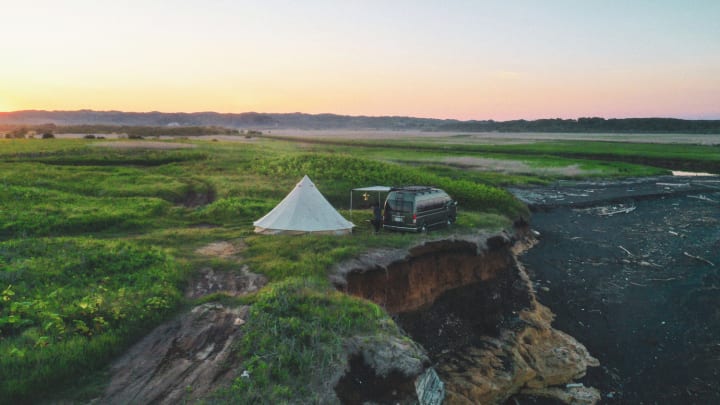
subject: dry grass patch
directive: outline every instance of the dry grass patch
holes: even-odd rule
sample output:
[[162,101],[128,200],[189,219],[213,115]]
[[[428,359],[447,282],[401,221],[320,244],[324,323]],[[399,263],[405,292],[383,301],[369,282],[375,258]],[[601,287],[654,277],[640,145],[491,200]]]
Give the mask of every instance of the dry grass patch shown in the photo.
[[498,172],[516,174],[538,174],[560,176],[582,176],[598,174],[599,170],[590,170],[582,169],[579,164],[557,167],[534,167],[524,162],[518,161],[486,158],[466,157],[449,157],[441,161],[446,164],[476,170]]

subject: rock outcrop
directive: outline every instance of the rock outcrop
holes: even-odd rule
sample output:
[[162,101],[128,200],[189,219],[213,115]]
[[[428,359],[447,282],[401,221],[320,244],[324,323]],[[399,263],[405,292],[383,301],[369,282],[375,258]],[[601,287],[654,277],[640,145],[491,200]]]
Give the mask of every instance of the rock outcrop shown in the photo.
[[192,402],[203,398],[219,386],[230,382],[233,375],[231,348],[234,342],[242,337],[241,327],[248,312],[248,307],[231,308],[221,305],[208,303],[196,307],[181,316],[158,327],[134,346],[111,366],[111,381],[99,403],[108,404],[149,404],[172,404],[184,401]]
[[203,268],[198,271],[191,281],[185,293],[186,298],[198,298],[215,293],[221,293],[232,296],[240,296],[259,291],[268,281],[266,276],[250,272],[247,265],[242,265],[241,269],[217,271],[210,267]]
[[227,270],[216,270],[210,267],[205,267],[196,272],[185,293],[186,298],[198,298],[215,293],[221,293],[232,296],[240,296],[255,292],[267,284],[268,280],[265,276],[251,272],[248,265],[244,264],[240,255],[246,247],[245,243],[241,240],[217,241],[204,246],[196,250],[197,254],[236,262],[239,268]]
[[585,347],[570,336],[551,327],[553,313],[537,301],[528,276],[515,257],[513,238],[506,234],[493,235],[478,235],[431,241],[407,250],[386,250],[372,252],[337,266],[332,279],[338,288],[348,293],[374,301],[393,314],[402,328],[428,351],[429,356],[445,386],[448,403],[502,403],[514,394],[524,393],[554,397],[567,403],[590,404],[599,401],[599,393],[591,387],[564,386],[585,375],[586,367],[598,365],[598,361],[589,354]]
[[349,339],[345,342],[345,347],[348,358],[347,369],[341,371],[331,382],[334,389],[334,395],[326,397],[324,402],[332,403],[338,400],[345,404],[362,404],[366,403],[389,404],[417,404],[415,381],[429,365],[429,360],[423,348],[414,341],[380,334],[380,335],[357,336]]

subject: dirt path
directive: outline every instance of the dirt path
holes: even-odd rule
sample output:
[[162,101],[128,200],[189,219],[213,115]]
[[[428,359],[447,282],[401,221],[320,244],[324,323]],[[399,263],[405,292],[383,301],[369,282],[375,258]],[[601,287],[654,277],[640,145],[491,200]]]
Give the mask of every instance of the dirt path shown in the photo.
[[[662,178],[612,183],[585,183],[514,191],[524,199],[542,209],[533,216],[533,227],[541,233],[541,242],[521,258],[534,280],[540,301],[550,306],[557,315],[555,325],[578,339],[599,359],[602,367],[590,371],[585,381],[603,391],[603,403],[644,403],[651,404],[720,403],[720,342],[720,189],[711,188],[719,183],[718,178],[704,179],[702,184],[690,178]],[[534,403],[549,403],[535,400],[525,399]]]
[[238,296],[256,292],[268,282],[265,276],[251,272],[248,266],[242,263],[241,253],[247,247],[241,239],[233,241],[219,241],[211,243],[196,250],[197,254],[209,257],[214,257],[237,262],[237,268],[232,270],[217,270],[210,267],[204,267],[198,270],[185,293],[186,298],[199,298],[214,293],[222,293],[232,296]]

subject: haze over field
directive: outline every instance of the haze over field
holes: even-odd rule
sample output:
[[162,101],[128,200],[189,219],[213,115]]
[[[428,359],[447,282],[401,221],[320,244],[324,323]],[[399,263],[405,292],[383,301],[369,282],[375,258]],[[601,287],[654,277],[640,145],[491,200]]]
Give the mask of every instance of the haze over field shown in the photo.
[[0,32],[3,42],[0,69],[0,111],[35,109],[53,110],[194,111],[241,112],[245,111],[325,113],[498,120],[550,118],[660,116],[693,119],[720,119],[720,1],[517,1],[513,2],[489,1],[307,1],[302,3],[275,0],[236,2],[218,1],[131,1],[115,3],[74,0],[59,2],[39,0],[30,2],[3,2]]

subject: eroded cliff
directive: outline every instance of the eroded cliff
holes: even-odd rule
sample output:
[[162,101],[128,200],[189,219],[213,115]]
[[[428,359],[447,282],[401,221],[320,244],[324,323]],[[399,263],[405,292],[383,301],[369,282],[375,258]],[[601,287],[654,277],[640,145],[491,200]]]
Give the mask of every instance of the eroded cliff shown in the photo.
[[587,366],[598,366],[598,361],[589,354],[585,347],[570,336],[551,327],[553,315],[549,309],[538,303],[527,275],[512,250],[526,241],[516,239],[507,234],[466,236],[425,242],[408,250],[386,250],[372,252],[338,266],[332,278],[336,286],[347,293],[374,301],[385,308],[408,334],[428,351],[429,356],[445,386],[447,403],[501,403],[517,393],[555,397],[567,403],[596,403],[600,394],[595,389],[575,384],[568,388],[566,384],[584,376]]

